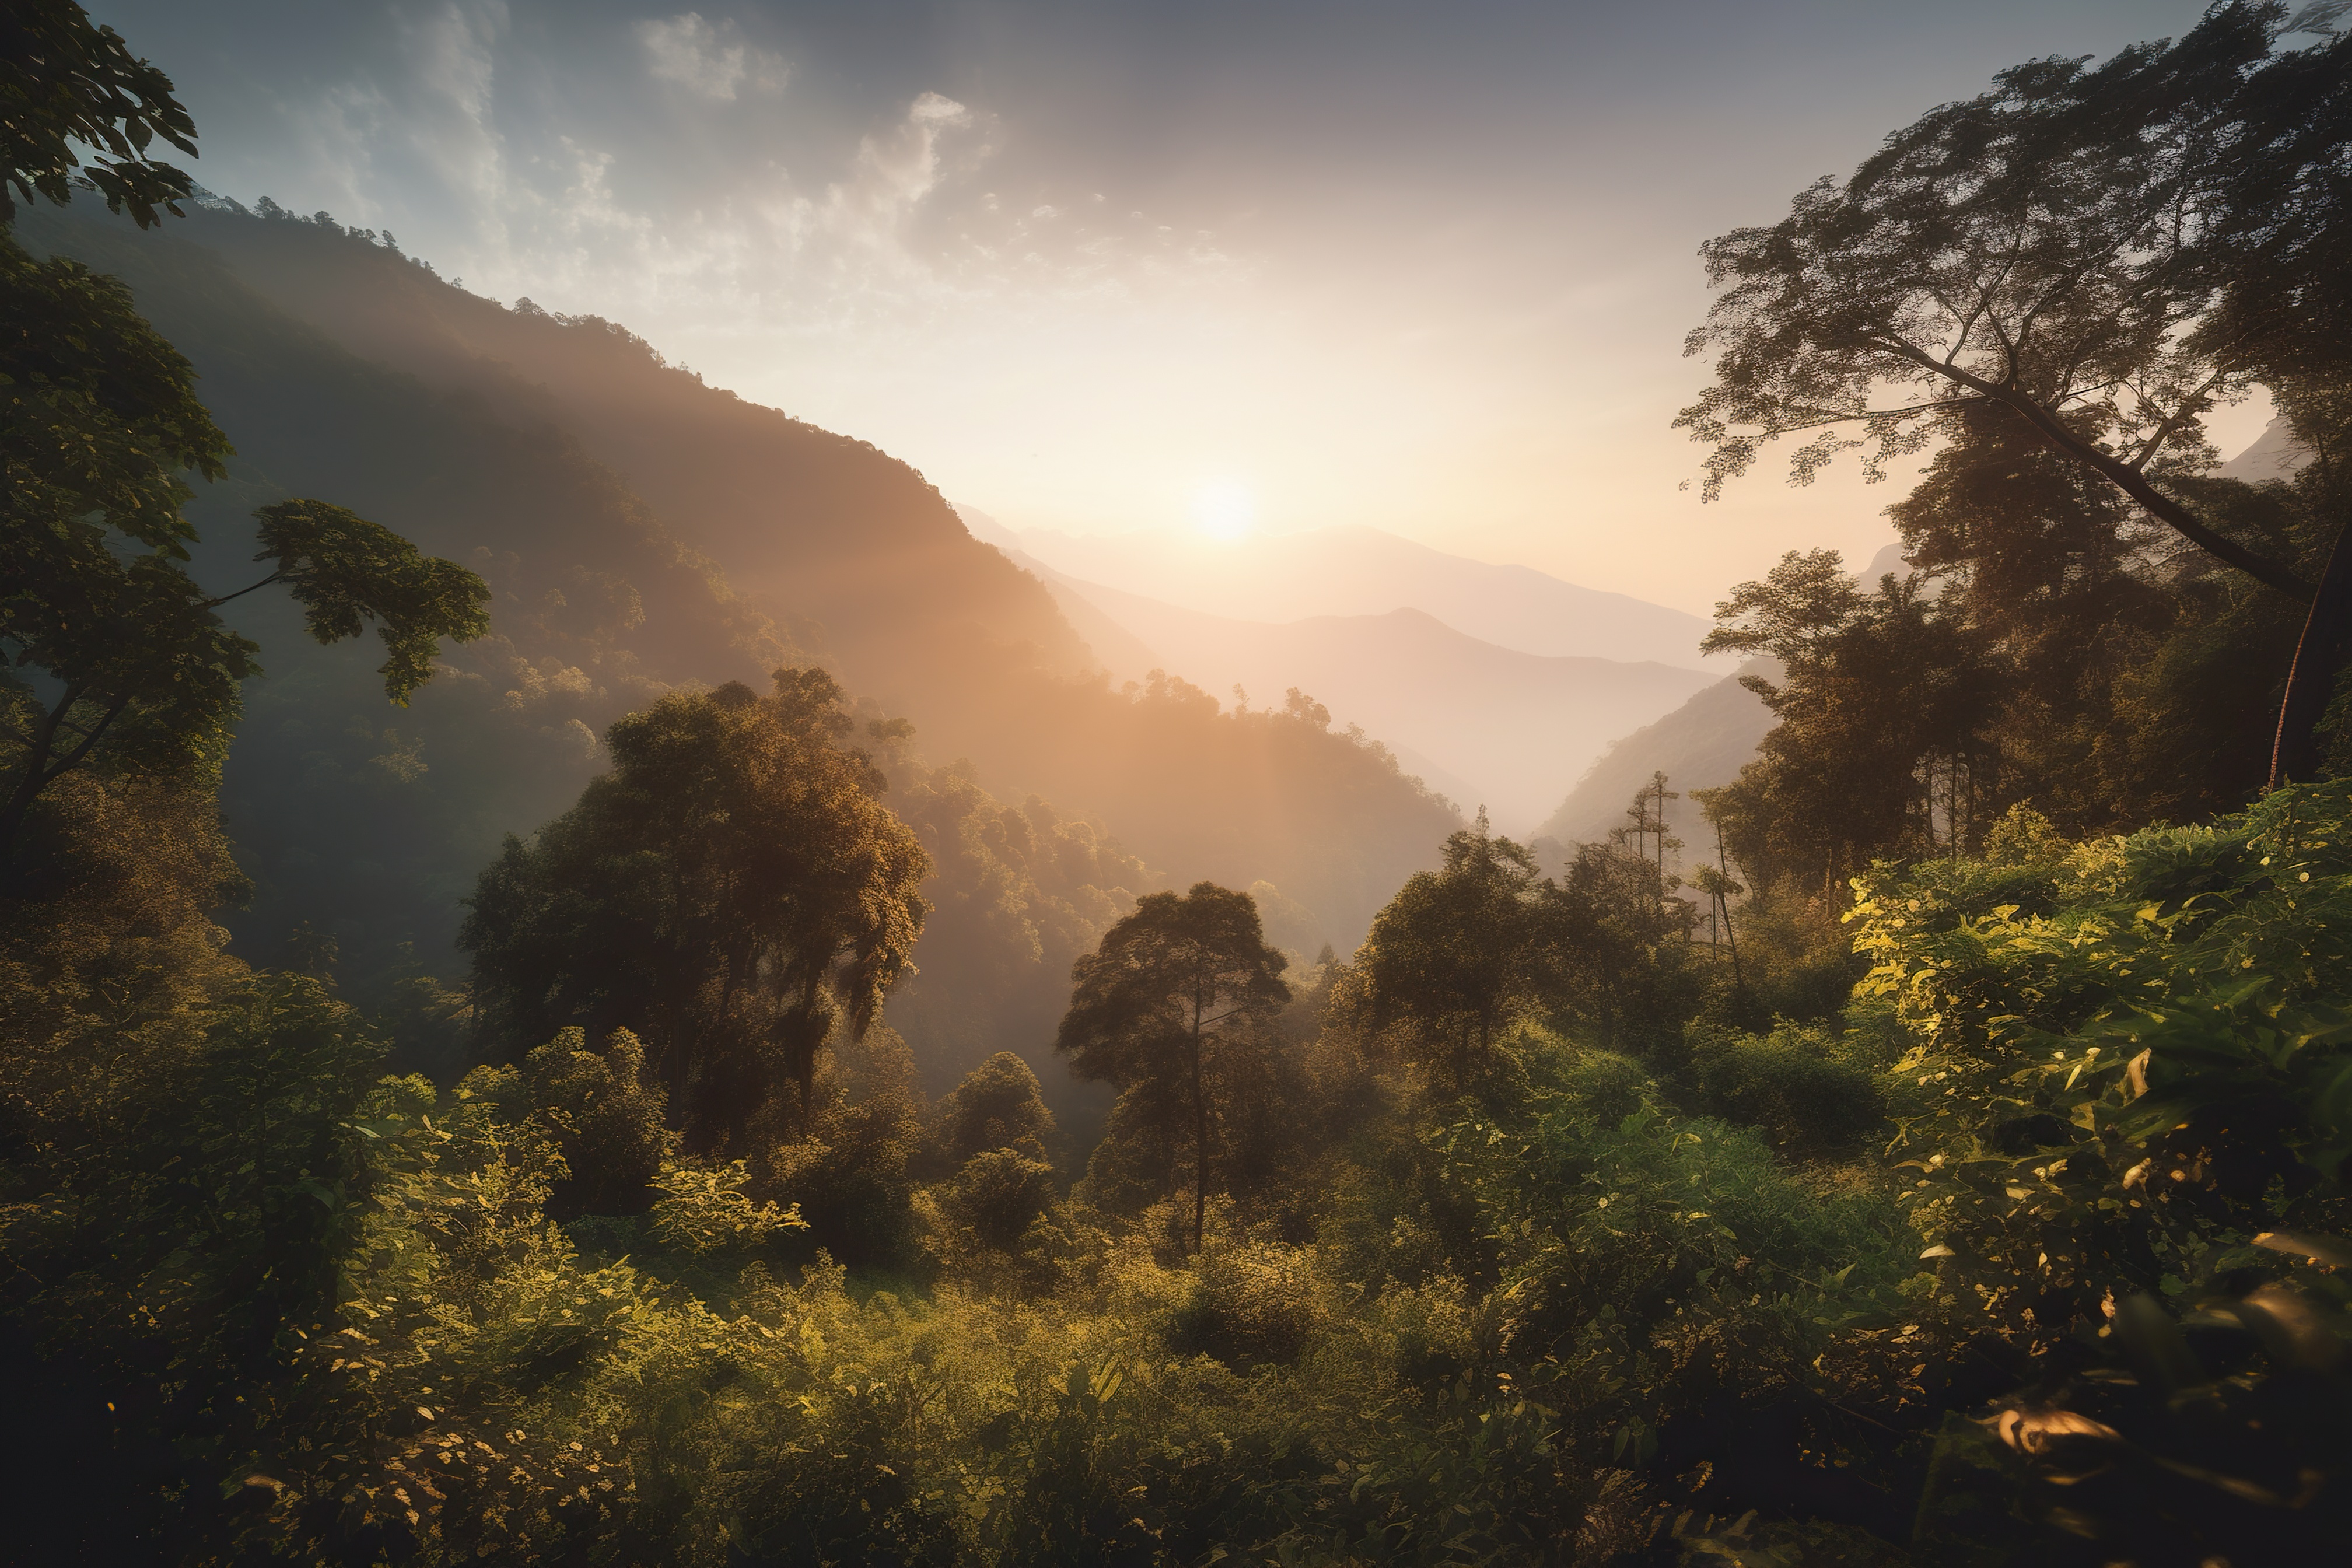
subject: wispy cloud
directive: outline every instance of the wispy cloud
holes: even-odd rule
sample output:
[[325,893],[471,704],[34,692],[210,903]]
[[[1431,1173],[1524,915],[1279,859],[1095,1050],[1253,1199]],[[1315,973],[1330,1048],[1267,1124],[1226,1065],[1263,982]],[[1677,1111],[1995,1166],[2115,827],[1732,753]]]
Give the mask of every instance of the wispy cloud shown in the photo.
[[781,56],[738,40],[732,22],[713,23],[693,11],[666,19],[641,21],[635,29],[652,75],[713,102],[733,102],[743,89],[772,92],[782,89],[789,74],[789,63]]

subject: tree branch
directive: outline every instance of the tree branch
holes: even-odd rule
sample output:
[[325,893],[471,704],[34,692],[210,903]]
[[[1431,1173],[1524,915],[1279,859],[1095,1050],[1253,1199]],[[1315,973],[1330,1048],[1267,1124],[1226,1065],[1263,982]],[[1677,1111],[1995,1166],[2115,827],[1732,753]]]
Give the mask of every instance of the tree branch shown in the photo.
[[2073,433],[2039,402],[2011,386],[1994,384],[1957,367],[1944,364],[1903,341],[1880,338],[1875,346],[2006,405],[2028,421],[2048,446],[2102,474],[2152,515],[2211,554],[2269,586],[2307,604],[2315,589],[2291,570],[2241,545],[2201,522],[2189,510],[2157,489],[2137,468],[2122,461]]

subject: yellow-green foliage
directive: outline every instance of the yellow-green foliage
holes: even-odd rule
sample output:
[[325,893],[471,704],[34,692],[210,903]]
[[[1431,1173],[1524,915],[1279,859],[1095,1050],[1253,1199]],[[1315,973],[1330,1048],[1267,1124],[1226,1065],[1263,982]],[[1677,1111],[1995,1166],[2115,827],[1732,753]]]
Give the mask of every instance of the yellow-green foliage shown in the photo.
[[781,1210],[773,1203],[756,1203],[741,1190],[750,1178],[746,1161],[735,1161],[723,1165],[667,1164],[655,1177],[651,1184],[665,1194],[651,1208],[652,1236],[669,1248],[693,1255],[747,1249],[760,1246],[782,1229],[808,1229],[796,1206]]

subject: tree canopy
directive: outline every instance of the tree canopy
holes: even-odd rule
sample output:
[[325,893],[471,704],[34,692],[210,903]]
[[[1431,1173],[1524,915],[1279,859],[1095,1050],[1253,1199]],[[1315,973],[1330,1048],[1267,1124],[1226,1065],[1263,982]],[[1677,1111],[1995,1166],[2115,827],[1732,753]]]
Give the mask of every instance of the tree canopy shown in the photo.
[[1538,864],[1528,848],[1489,832],[1483,813],[1476,825],[1448,837],[1440,869],[1413,876],[1375,919],[1359,960],[1379,1024],[1402,1023],[1427,1060],[1456,1085],[1466,1083],[1481,1070],[1496,1030],[1537,985],[1547,946],[1546,914],[1538,896]]
[[918,890],[929,862],[913,835],[878,799],[885,782],[864,752],[843,744],[854,730],[838,688],[823,670],[782,668],[766,697],[735,682],[706,694],[675,694],[609,729],[613,770],[591,782],[576,805],[526,842],[510,837],[500,858],[482,874],[461,933],[495,1050],[512,1053],[575,1023],[597,1033],[625,1026],[647,1042],[698,1147],[736,1145],[787,1087],[795,1119],[810,1113],[816,1060],[837,1025],[860,1037],[874,1024],[887,993],[908,969],[928,906]]
[[[14,216],[10,191],[28,201],[36,193],[60,205],[68,200],[75,179],[87,180],[117,213],[127,211],[142,228],[160,222],[157,207],[178,216],[177,200],[190,195],[193,183],[184,172],[156,160],[151,152],[158,139],[189,157],[196,156],[194,123],[174,96],[171,79],[148,61],[136,58],[112,27],[92,25],[84,8],[71,0],[17,0],[0,15],[0,226]],[[99,154],[85,164],[78,148],[94,149]]]
[[1055,1039],[1079,1078],[1145,1092],[1187,1120],[1194,1155],[1193,1246],[1199,1247],[1204,1227],[1213,1099],[1220,1056],[1249,1049],[1252,1031],[1263,1027],[1290,998],[1281,976],[1288,960],[1263,942],[1259,913],[1249,895],[1203,881],[1184,894],[1150,893],[1105,933],[1097,949],[1073,966],[1074,994]]
[[1732,231],[1702,247],[1710,281],[1723,291],[1685,352],[1714,355],[1716,380],[1676,422],[1713,449],[1704,465],[1709,498],[1778,437],[1811,434],[1791,454],[1791,479],[1804,484],[1840,450],[1860,448],[1870,477],[1937,441],[1960,446],[2020,431],[2210,557],[2317,611],[2283,709],[2280,762],[2308,776],[2311,729],[2333,686],[2345,639],[2347,553],[2324,547],[2315,560],[2251,533],[2184,492],[2179,482],[2210,464],[2202,417],[2262,382],[2344,367],[2344,342],[2315,348],[2310,316],[2290,303],[2337,287],[2318,277],[2345,223],[2345,151],[2352,142],[2343,83],[2352,39],[2330,37],[2300,50],[2277,48],[2288,26],[2332,29],[2332,15],[2287,19],[2283,5],[2217,5],[2182,39],[2126,47],[2105,61],[2041,59],[2001,72],[1990,93],[1937,109],[1895,135],[1843,184],[1825,178],[1801,194],[1780,225]]

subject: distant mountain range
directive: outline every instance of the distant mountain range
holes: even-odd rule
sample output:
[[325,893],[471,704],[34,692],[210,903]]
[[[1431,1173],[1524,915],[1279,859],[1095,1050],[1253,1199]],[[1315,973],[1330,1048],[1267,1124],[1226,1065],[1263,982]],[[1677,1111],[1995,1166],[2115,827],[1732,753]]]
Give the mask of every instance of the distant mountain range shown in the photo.
[[1497,646],[1456,630],[1423,609],[1405,607],[1370,615],[1317,616],[1279,623],[1220,616],[1068,576],[1021,551],[1007,550],[1009,557],[1039,575],[1114,679],[1140,679],[1152,668],[1165,668],[1229,701],[1238,686],[1254,707],[1280,707],[1294,687],[1325,704],[1339,725],[1356,724],[1392,747],[1407,770],[1469,812],[1484,805],[1499,830],[1522,834],[1558,800],[1561,781],[1577,777],[1614,737],[1647,721],[1709,682],[1706,673],[1660,662],[1538,655]]
[[1506,649],[1545,657],[1597,658],[1714,668],[1722,661],[1703,664],[1697,648],[1710,624],[1699,616],[1618,594],[1580,587],[1527,566],[1493,564],[1454,555],[1366,526],[1342,526],[1227,541],[1167,531],[1089,535],[1010,529],[979,510],[955,508],[976,538],[1024,553],[1070,578],[1231,620],[1282,623],[1328,616],[1377,616],[1400,608],[1417,609],[1454,630]]

